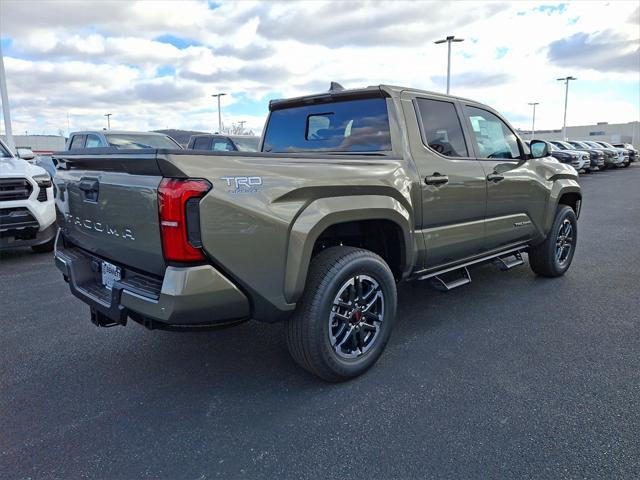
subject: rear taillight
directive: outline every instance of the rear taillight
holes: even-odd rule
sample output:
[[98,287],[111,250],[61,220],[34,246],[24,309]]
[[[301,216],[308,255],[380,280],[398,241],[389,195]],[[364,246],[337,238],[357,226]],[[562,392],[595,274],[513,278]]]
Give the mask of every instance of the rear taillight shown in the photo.
[[166,261],[185,262],[199,261],[206,259],[201,248],[198,202],[200,198],[204,196],[212,186],[204,180],[163,178],[158,188],[159,212],[163,254]]

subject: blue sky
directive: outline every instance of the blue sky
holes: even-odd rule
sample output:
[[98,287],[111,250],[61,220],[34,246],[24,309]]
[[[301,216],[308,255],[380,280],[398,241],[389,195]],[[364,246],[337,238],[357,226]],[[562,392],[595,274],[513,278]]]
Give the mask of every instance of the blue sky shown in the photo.
[[637,121],[640,116],[640,10],[636,2],[412,2],[364,3],[350,2],[348,10],[332,2],[135,2],[110,2],[78,10],[76,2],[59,1],[3,0],[0,27],[15,131],[39,133],[66,133],[69,114],[71,129],[102,128],[106,111],[113,113],[112,126],[143,130],[168,127],[210,131],[217,129],[217,108],[211,94],[222,92],[223,121],[227,127],[242,121],[256,133],[262,128],[270,99],[325,91],[333,79],[348,88],[384,83],[441,91],[445,88],[446,47],[432,42],[451,33],[466,40],[453,46],[451,93],[485,102],[503,112],[516,127],[529,128],[531,112],[527,102],[540,101],[537,112],[537,128],[560,128],[565,89],[556,78],[572,75],[579,78],[570,86],[568,124]]

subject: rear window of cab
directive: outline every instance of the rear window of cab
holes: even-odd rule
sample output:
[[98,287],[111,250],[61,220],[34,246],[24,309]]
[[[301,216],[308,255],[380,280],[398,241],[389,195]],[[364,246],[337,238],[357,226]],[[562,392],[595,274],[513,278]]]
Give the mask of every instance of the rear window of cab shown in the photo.
[[276,110],[271,113],[265,134],[263,151],[277,153],[314,151],[335,152],[365,152],[388,151],[392,150],[387,104],[384,98],[379,97],[300,106]]

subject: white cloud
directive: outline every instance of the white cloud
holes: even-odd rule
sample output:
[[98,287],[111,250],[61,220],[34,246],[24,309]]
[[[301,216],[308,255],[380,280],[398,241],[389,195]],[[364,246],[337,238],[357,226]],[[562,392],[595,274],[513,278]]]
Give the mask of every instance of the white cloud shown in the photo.
[[[454,33],[466,41],[454,45],[452,64],[452,93],[486,102],[504,113],[518,127],[529,128],[529,101],[539,101],[537,127],[557,129],[561,125],[564,91],[556,78],[570,74],[580,77],[571,87],[569,121],[574,124],[632,121],[640,118],[640,68],[633,70],[634,59],[640,63],[638,9],[634,2],[511,3],[447,2],[371,2],[355,3],[301,2],[297,3],[227,2],[213,9],[207,2],[115,2],[91,3],[64,2],[3,0],[0,31],[11,42],[4,54],[16,131],[50,132],[66,129],[67,112],[71,112],[71,128],[101,128],[107,111],[113,113],[112,122],[122,128],[145,129],[165,127],[212,130],[218,121],[211,93],[224,91],[223,110],[226,124],[246,119],[250,128],[260,131],[266,111],[265,95],[290,96],[323,91],[333,79],[350,88],[385,83],[442,91],[446,69],[446,46],[432,44],[435,39]],[[597,56],[588,50],[598,46]]]

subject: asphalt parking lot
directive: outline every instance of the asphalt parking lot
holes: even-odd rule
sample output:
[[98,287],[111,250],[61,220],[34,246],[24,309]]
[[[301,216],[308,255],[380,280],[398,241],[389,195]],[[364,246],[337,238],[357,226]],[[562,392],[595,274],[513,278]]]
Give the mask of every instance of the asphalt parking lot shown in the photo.
[[627,169],[580,176],[585,194],[577,252],[568,275],[552,280],[537,278],[526,265],[504,273],[489,264],[472,270],[473,284],[442,294],[421,283],[400,287],[399,323],[380,362],[365,376],[341,385],[324,384],[294,365],[286,349],[281,325],[247,323],[233,329],[204,333],[151,332],[132,322],[125,328],[98,329],[89,322],[88,308],[69,293],[49,254],[33,254],[28,248],[0,254],[1,327],[0,342],[0,478],[170,478],[174,479],[243,478],[639,478],[640,474],[640,248],[640,164]]

